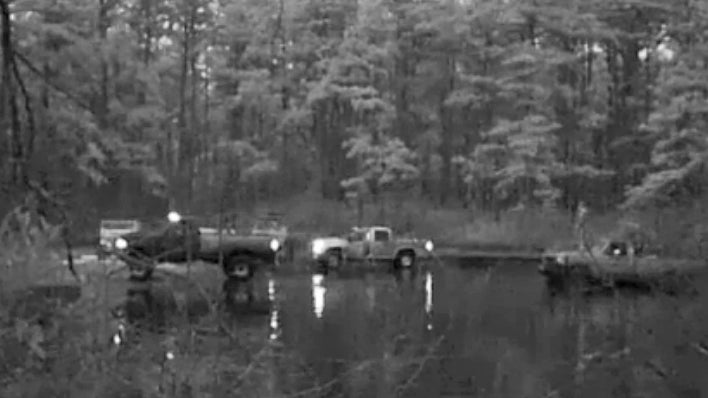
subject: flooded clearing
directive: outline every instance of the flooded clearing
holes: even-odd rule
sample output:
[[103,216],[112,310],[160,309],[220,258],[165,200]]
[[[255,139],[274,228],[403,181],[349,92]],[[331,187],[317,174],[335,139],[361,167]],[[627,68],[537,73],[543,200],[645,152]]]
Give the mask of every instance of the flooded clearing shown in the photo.
[[218,272],[206,278],[211,284],[197,292],[186,278],[174,285],[175,294],[159,279],[152,284],[118,281],[111,294],[119,295],[122,288],[127,300],[118,313],[126,327],[120,336],[120,366],[130,379],[148,377],[165,381],[164,368],[169,367],[175,387],[201,391],[197,396],[226,396],[239,391],[246,396],[355,397],[378,396],[429,397],[437,396],[518,397],[631,397],[698,397],[708,395],[708,382],[703,375],[708,359],[705,300],[702,288],[698,295],[673,296],[625,291],[593,295],[549,292],[534,265],[525,264],[473,270],[441,266],[417,273],[386,273],[261,275],[249,284],[224,284]]
[[[708,394],[708,382],[703,375],[708,359],[706,284],[700,280],[691,294],[671,295],[630,290],[596,292],[550,291],[533,262],[482,267],[435,265],[413,272],[331,271],[326,275],[295,271],[304,267],[287,267],[274,274],[260,273],[250,282],[225,281],[218,267],[196,264],[189,267],[163,266],[151,282],[132,282],[119,273],[102,284],[96,274],[88,274],[85,286],[36,286],[28,290],[14,314],[30,322],[37,317],[44,334],[30,345],[29,357],[17,351],[16,360],[5,367],[32,360],[32,352],[42,356],[45,378],[71,386],[68,397],[81,387],[86,368],[67,366],[67,359],[100,347],[113,347],[92,359],[112,375],[102,382],[123,393],[153,391],[160,396],[209,397],[243,396],[292,397],[605,397],[700,397]],[[62,322],[55,322],[42,297],[46,296],[57,299],[61,306],[74,306]],[[82,336],[104,336],[100,342],[82,342]],[[87,264],[85,270],[111,270],[107,266]],[[17,332],[34,333],[36,327],[27,324]]]

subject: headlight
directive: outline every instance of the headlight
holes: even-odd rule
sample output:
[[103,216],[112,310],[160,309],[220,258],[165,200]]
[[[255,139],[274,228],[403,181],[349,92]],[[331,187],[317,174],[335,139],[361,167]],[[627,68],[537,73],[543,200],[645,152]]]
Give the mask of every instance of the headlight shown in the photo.
[[565,255],[558,255],[556,256],[556,260],[559,264],[563,265],[567,265],[568,261],[568,257]]
[[172,223],[177,223],[181,221],[181,215],[178,213],[174,211],[172,211],[168,213],[167,217],[169,222]]
[[425,244],[424,246],[425,248],[428,252],[432,252],[434,248],[434,245],[432,241],[430,240],[428,240]]
[[280,247],[280,242],[276,239],[272,239],[270,242],[270,247],[272,251],[277,252]]
[[100,241],[100,245],[104,247],[111,248],[112,244],[111,240],[103,239]]
[[128,246],[128,242],[123,238],[120,238],[116,239],[114,244],[115,248],[119,250],[123,250],[127,248]]
[[315,256],[319,255],[323,253],[325,249],[325,245],[323,241],[319,239],[315,239],[312,243],[312,252]]

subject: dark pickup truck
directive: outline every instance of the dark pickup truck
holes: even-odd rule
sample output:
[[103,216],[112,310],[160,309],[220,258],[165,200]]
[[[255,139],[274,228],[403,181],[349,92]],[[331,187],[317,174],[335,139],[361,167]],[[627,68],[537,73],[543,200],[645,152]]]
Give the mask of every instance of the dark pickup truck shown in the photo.
[[199,260],[216,264],[223,264],[223,271],[228,278],[250,279],[258,267],[267,266],[277,266],[281,244],[278,239],[267,236],[239,236],[225,231],[220,234],[216,229],[199,228],[193,220],[181,219],[159,224],[155,227],[146,227],[138,231],[123,235],[114,241],[114,254],[128,265],[133,279],[146,280],[150,278],[157,264],[162,262],[183,263],[192,260]]

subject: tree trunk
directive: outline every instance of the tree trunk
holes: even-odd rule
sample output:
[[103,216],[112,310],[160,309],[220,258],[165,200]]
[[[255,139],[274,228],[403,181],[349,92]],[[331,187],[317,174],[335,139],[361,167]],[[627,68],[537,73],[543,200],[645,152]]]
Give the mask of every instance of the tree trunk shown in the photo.
[[452,160],[453,154],[452,150],[453,140],[453,121],[451,111],[444,103],[450,93],[454,88],[455,83],[454,74],[455,59],[452,55],[445,58],[444,69],[444,82],[445,86],[439,98],[439,113],[441,132],[441,144],[440,153],[442,160],[442,165],[440,187],[440,204],[445,205],[449,196],[451,187],[452,169]]
[[22,162],[23,156],[23,150],[21,136],[21,125],[19,111],[17,101],[17,91],[16,82],[13,77],[14,69],[14,49],[12,40],[12,29],[9,6],[7,0],[0,0],[0,20],[2,27],[0,40],[2,51],[2,91],[2,116],[3,124],[9,120],[9,129],[3,125],[3,130],[9,130],[9,141],[7,146],[11,155],[6,157],[10,159],[10,181],[14,184],[19,183],[23,178]]
[[100,55],[100,91],[96,112],[96,116],[99,128],[102,130],[106,128],[108,124],[108,114],[109,92],[108,86],[109,80],[108,69],[108,65],[105,52],[108,26],[107,14],[108,12],[106,0],[100,0],[99,4],[98,21],[97,25],[99,37],[99,44],[101,48]]
[[177,187],[182,186],[188,183],[189,159],[191,155],[191,144],[187,126],[187,112],[188,104],[187,91],[189,67],[189,61],[191,45],[191,34],[189,20],[189,16],[183,15],[184,21],[182,31],[182,43],[181,66],[179,80],[179,104],[177,124],[179,135],[178,153],[175,177],[170,183],[173,198],[180,206],[184,205],[184,192]]

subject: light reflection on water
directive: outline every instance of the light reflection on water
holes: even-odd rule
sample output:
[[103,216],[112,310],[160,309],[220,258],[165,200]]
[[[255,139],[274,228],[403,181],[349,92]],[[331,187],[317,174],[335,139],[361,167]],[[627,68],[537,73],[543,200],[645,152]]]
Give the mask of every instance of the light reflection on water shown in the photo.
[[268,298],[270,306],[270,333],[269,337],[271,341],[277,340],[280,334],[281,330],[279,320],[279,313],[278,304],[276,298],[276,285],[275,280],[271,278],[268,281]]
[[313,312],[318,319],[322,318],[324,312],[325,304],[326,287],[323,284],[324,276],[319,274],[312,275],[312,286],[313,308]]
[[433,277],[431,272],[427,272],[425,278],[425,311],[428,316],[428,321],[426,325],[427,330],[432,330],[433,328],[430,315],[432,315],[433,305]]
[[270,301],[274,301],[275,299],[275,294],[276,292],[275,287],[275,283],[274,279],[270,278],[268,281],[268,297]]

